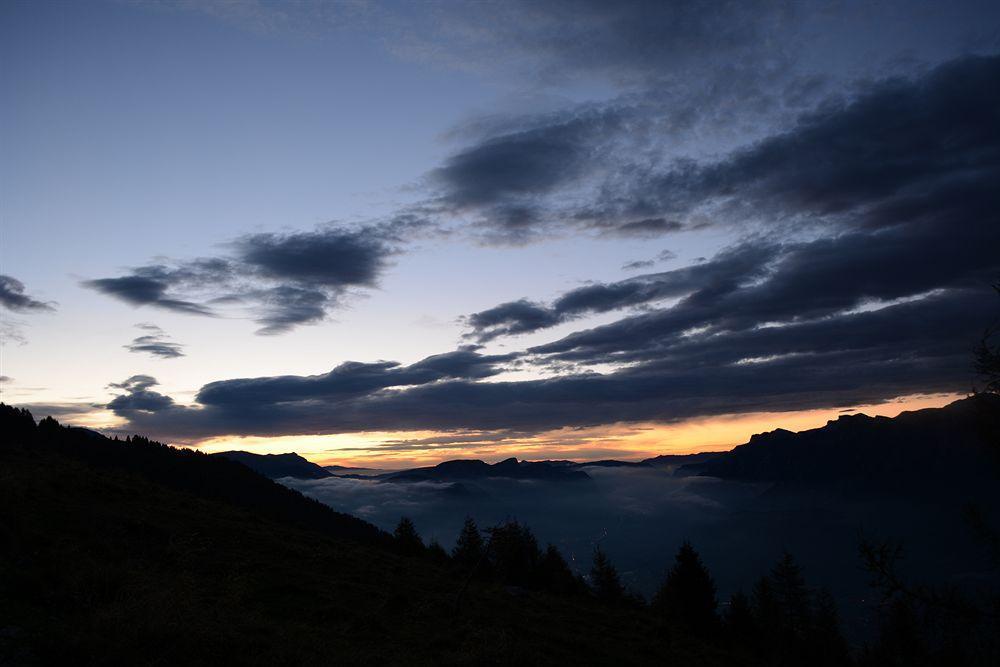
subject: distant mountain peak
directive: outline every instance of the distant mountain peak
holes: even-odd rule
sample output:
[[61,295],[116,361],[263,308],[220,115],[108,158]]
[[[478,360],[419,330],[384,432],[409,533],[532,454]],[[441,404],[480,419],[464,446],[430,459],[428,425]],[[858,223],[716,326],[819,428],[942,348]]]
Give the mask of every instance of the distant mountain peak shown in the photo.
[[433,466],[412,469],[380,476],[384,481],[397,482],[436,481],[450,481],[489,478],[502,478],[556,481],[583,481],[591,479],[585,472],[568,468],[564,465],[550,462],[537,462],[521,461],[513,456],[491,465],[479,459],[463,459],[446,461]]
[[302,479],[319,479],[334,476],[331,472],[322,467],[311,462],[296,453],[270,454],[259,454],[243,451],[225,451],[213,455],[236,461],[269,478],[276,479],[287,477]]

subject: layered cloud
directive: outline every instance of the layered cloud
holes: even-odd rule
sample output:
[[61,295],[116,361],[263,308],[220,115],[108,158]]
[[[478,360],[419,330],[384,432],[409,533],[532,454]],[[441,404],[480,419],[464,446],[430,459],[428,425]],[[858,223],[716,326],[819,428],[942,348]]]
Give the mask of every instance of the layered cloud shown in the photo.
[[943,64],[930,72],[875,81],[830,98],[809,97],[810,106],[799,109],[791,128],[735,148],[720,159],[705,159],[692,146],[681,151],[663,118],[673,103],[652,95],[520,120],[522,126],[487,134],[450,157],[431,177],[438,193],[435,201],[446,212],[462,214],[494,232],[494,238],[522,241],[538,233],[568,228],[624,236],[655,236],[719,225],[771,230],[833,225],[877,227],[894,224],[911,215],[915,207],[961,197],[996,178],[997,91],[998,57],[967,57]]
[[[155,378],[138,375],[113,387],[120,394],[106,406],[136,430],[167,438],[193,441],[212,436],[424,430],[472,432],[497,440],[559,428],[646,421],[669,422],[710,415],[857,405],[915,393],[962,392],[973,385],[969,352],[996,309],[988,284],[1000,275],[1000,57],[955,54],[996,51],[996,7],[935,6],[899,25],[900,2],[818,13],[809,2],[548,2],[424,5],[419,13],[372,8],[397,53],[541,84],[559,100],[540,111],[477,116],[446,137],[459,143],[425,176],[418,205],[388,223],[241,237],[216,257],[142,265],[122,275],[92,279],[84,285],[125,303],[206,317],[248,312],[265,335],[324,320],[353,291],[373,288],[414,231],[430,224],[452,226],[492,243],[526,243],[543,236],[651,239],[710,230],[724,247],[703,261],[653,272],[666,255],[631,261],[622,268],[643,273],[624,280],[585,283],[553,297],[531,293],[466,315],[466,342],[514,345],[519,334],[535,336],[528,350],[500,355],[480,347],[463,347],[407,365],[392,361],[316,362],[319,374],[226,379],[203,385],[189,406],[158,392]],[[250,12],[261,25],[320,25],[323,16],[303,16],[317,7],[307,2],[275,13],[260,5]],[[128,348],[170,357],[170,342],[151,331]],[[841,49],[844,36],[872,43],[864,63]],[[921,39],[865,39],[886,27],[919,32]],[[396,446],[434,446],[455,434],[400,442]],[[545,331],[572,323],[579,329],[538,343]],[[231,3],[208,4],[197,10],[231,17]],[[532,379],[513,380],[505,372],[515,367]]]
[[542,304],[524,299],[507,303],[470,315],[466,320],[472,329],[470,336],[484,342],[501,336],[528,333],[588,315],[648,304],[666,299],[684,296],[701,289],[716,291],[735,288],[739,282],[764,277],[769,262],[778,255],[778,248],[769,245],[747,244],[724,251],[710,261],[667,272],[645,275],[609,284],[593,284],[574,289],[564,294],[549,305]]
[[[604,189],[587,207],[609,211],[610,220],[635,221],[640,205],[648,219],[674,220],[685,227],[707,223],[752,231],[706,261],[614,282],[585,284],[545,303],[526,296],[468,316],[469,336],[483,343],[505,336],[535,332],[596,314],[622,311],[619,319],[511,354],[493,355],[467,347],[406,366],[392,362],[346,363],[325,374],[226,380],[202,386],[194,405],[180,406],[134,382],[110,407],[138,430],[186,440],[229,434],[262,435],[364,431],[455,430],[530,432],[624,422],[671,421],[710,415],[857,405],[917,393],[962,392],[974,385],[969,353],[996,308],[989,285],[1000,273],[1000,193],[1000,89],[1000,57],[952,61],[919,77],[872,82],[846,102],[814,109],[791,128],[708,162],[672,163],[659,170],[628,172],[622,189]],[[563,175],[521,178],[505,151],[522,148],[514,142],[465,156],[464,168],[438,174],[453,205],[485,211],[543,196],[564,185]],[[238,245],[236,261],[259,277],[322,290],[371,283],[383,253],[352,252],[348,256],[364,258],[355,269],[328,273],[327,267],[287,259],[303,246],[283,236],[255,240],[268,250],[266,261]],[[540,174],[577,154],[556,142],[538,157]],[[501,373],[515,364],[540,379],[510,380]]]
[[146,333],[133,339],[131,343],[124,346],[129,352],[150,354],[155,357],[166,359],[176,358],[184,356],[183,346],[170,340],[164,331],[156,325],[148,323],[140,323],[135,326]]
[[[1000,197],[994,183],[1000,182],[1000,91],[988,82],[1000,79],[1000,58],[969,58],[948,64],[915,81],[892,81],[872,86],[853,103],[813,113],[793,129],[710,165],[676,168],[660,177],[633,184],[635,202],[661,192],[660,203],[678,215],[693,215],[708,206],[721,218],[746,221],[767,219],[768,235],[737,244],[706,262],[675,270],[573,289],[547,305],[522,299],[469,315],[470,336],[484,342],[502,336],[533,332],[593,313],[652,306],[669,299],[680,299],[673,306],[642,313],[532,350],[544,354],[622,354],[641,358],[643,349],[654,341],[679,340],[691,329],[717,334],[833,316],[878,302],[921,297],[935,290],[952,290],[951,294],[986,284],[1000,272],[998,208]],[[789,229],[808,230],[814,240],[788,241]]]
[[205,316],[219,316],[235,306],[247,309],[260,327],[256,333],[267,335],[284,333],[297,326],[321,321],[350,290],[372,288],[405,237],[426,224],[423,220],[409,215],[401,215],[387,222],[358,227],[327,226],[311,232],[254,234],[238,239],[231,244],[231,252],[224,256],[137,267],[126,275],[84,281],[84,286],[134,306],[150,306],[181,313]]
[[[132,390],[108,406],[130,420],[131,428],[172,438],[193,439],[225,434],[264,435],[371,431],[483,429],[527,432],[623,422],[655,421],[670,422],[698,416],[761,411],[787,411],[875,402],[907,394],[963,391],[972,385],[969,352],[992,302],[986,290],[948,290],[916,300],[830,318],[707,336],[623,339],[610,350],[595,350],[590,358],[628,357],[633,362],[612,373],[584,373],[527,381],[482,381],[464,365],[458,370],[426,370],[423,361],[403,368],[395,364],[347,364],[323,376],[262,378],[211,383],[199,393],[197,406],[180,407],[149,393],[148,387]],[[554,352],[579,359],[591,349]]]
[[316,400],[340,400],[366,396],[387,388],[411,387],[446,380],[476,380],[499,374],[503,363],[511,361],[514,355],[483,355],[471,348],[464,348],[448,353],[434,355],[407,366],[389,361],[371,363],[347,362],[336,367],[328,373],[314,376],[289,376],[243,379],[214,382],[202,387],[197,396],[199,404],[210,406],[235,406],[242,408],[255,405],[262,406]]
[[1000,73],[1000,57],[968,57],[942,65],[926,75],[911,79],[890,79],[867,86],[859,95],[844,102],[824,105],[802,116],[795,127],[710,163],[679,162],[664,171],[630,175],[614,196],[606,198],[597,206],[609,214],[638,210],[697,220],[699,212],[728,220],[743,221],[763,218],[785,220],[799,224],[817,222],[874,228],[917,220],[922,209],[953,205],[973,193],[978,201],[963,203],[985,213],[992,202],[989,184],[996,181],[998,161],[998,112],[1000,93],[994,85]]
[[126,392],[115,397],[106,407],[121,416],[129,416],[138,413],[155,413],[167,410],[174,406],[174,400],[151,389],[158,385],[158,381],[153,377],[146,375],[135,375],[121,382],[109,384],[109,388]]

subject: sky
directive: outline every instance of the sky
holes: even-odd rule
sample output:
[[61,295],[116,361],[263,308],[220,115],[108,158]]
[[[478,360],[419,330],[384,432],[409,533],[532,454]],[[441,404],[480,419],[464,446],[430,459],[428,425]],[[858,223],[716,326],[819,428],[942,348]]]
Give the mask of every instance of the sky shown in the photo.
[[1000,314],[991,286],[1000,276],[1000,7],[994,2],[371,2],[159,1],[4,2],[0,16],[0,398],[64,422],[212,450],[297,451],[315,461],[393,467],[453,458],[625,458],[730,447],[765,429],[815,427],[847,410],[889,415],[944,403],[975,389],[970,350]]

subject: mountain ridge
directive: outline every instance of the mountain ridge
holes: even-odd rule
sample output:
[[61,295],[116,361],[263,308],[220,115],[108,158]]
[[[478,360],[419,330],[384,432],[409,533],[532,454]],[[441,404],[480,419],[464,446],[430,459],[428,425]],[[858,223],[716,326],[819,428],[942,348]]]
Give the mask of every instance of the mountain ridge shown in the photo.
[[[511,457],[493,464],[477,459],[453,459],[429,466],[359,475],[356,468],[335,465],[319,466],[295,453],[262,455],[243,451],[222,452],[215,455],[235,460],[270,478],[318,479],[336,477],[399,483],[427,481],[444,482],[493,478],[551,481],[584,481],[591,478],[583,469],[590,467],[662,468],[681,476],[706,476],[745,481],[829,481],[833,479],[858,479],[858,470],[865,470],[865,480],[898,473],[917,478],[933,476],[952,467],[954,453],[970,455],[977,464],[986,463],[986,451],[975,443],[981,439],[972,424],[990,422],[988,413],[1000,414],[1000,399],[989,395],[976,395],[941,407],[902,412],[894,417],[859,413],[842,415],[819,427],[796,432],[781,428],[752,435],[747,442],[727,451],[665,454],[636,461],[609,459],[589,461],[555,460],[526,461]],[[795,448],[803,443],[816,447],[807,458]],[[960,450],[951,450],[943,444],[950,439],[959,443]],[[907,452],[902,439],[917,445]],[[986,429],[1000,430],[994,423]],[[906,453],[916,456],[909,462]]]
[[997,461],[996,433],[1000,433],[1000,396],[976,395],[941,407],[902,412],[895,417],[871,416],[863,414],[843,415],[821,427],[795,432],[779,429],[754,435],[747,442],[717,457],[679,467],[675,474],[716,477],[731,480],[757,482],[809,483],[850,481],[867,484],[884,484],[890,487],[919,485],[929,480],[972,478],[988,475]]
[[269,454],[260,454],[239,450],[214,453],[212,456],[221,457],[238,462],[271,479],[279,479],[283,477],[293,477],[299,479],[320,479],[333,476],[333,473],[323,467],[309,461],[297,453]]

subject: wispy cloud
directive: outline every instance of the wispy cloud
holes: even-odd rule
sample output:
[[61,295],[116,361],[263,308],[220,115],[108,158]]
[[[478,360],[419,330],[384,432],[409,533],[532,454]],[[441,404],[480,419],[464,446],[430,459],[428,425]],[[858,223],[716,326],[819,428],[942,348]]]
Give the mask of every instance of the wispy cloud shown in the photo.
[[24,283],[8,275],[0,275],[0,305],[10,310],[22,313],[36,311],[55,311],[54,305],[50,302],[42,302],[28,295]]
[[124,346],[128,351],[135,353],[145,353],[159,358],[170,359],[184,356],[182,345],[171,341],[164,331],[158,326],[148,323],[140,323],[135,326],[148,333],[134,338],[132,342]]
[[381,223],[357,227],[326,226],[311,232],[267,233],[249,235],[233,241],[229,255],[137,267],[124,276],[86,280],[84,286],[135,306],[149,306],[192,315],[219,316],[228,308],[243,307],[260,326],[257,333],[267,335],[284,333],[300,325],[321,321],[351,289],[374,288],[392,256],[398,253],[404,236],[426,226],[426,220],[406,215]]

